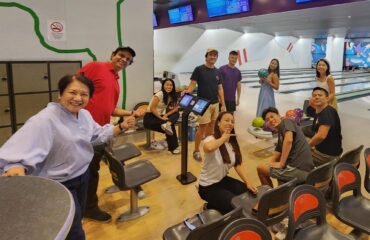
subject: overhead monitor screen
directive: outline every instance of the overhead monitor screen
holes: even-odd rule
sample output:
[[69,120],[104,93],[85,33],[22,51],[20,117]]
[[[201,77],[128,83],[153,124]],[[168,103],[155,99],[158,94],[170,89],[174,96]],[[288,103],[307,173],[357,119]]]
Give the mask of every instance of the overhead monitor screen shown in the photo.
[[364,39],[349,39],[345,44],[345,50],[344,54],[345,60],[345,66],[350,67],[364,67],[366,68],[370,67],[370,39],[366,38]]
[[244,12],[248,12],[250,11],[249,0],[206,0],[206,3],[209,17],[214,17],[232,14],[235,14]]
[[193,107],[192,111],[197,114],[202,115],[203,115],[203,114],[207,109],[210,103],[208,100],[202,99],[198,99],[198,100],[194,106]]
[[296,3],[302,3],[311,2],[315,0],[296,0]]
[[188,94],[184,94],[180,101],[180,103],[179,103],[181,107],[186,108],[191,102],[193,98],[193,96]]
[[168,12],[170,24],[175,24],[180,23],[193,21],[193,14],[191,5],[186,5],[184,6],[168,10]]

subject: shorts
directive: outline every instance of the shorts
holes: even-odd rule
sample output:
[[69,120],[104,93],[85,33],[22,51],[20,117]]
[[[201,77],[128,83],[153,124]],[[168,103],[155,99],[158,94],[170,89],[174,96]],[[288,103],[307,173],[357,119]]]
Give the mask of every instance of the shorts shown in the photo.
[[339,160],[338,159],[340,158],[340,154],[339,156],[335,156],[329,155],[322,153],[315,148],[312,148],[311,150],[313,161],[315,166],[319,166],[331,161],[335,159]]
[[213,103],[215,104],[210,104],[208,108],[204,114],[203,115],[203,116],[198,117],[198,123],[201,124],[207,124],[211,122],[216,120],[219,114],[219,103]]
[[309,172],[302,170],[288,165],[283,169],[279,169],[270,167],[270,176],[279,180],[283,182],[287,182],[297,177],[298,183],[304,183],[306,180],[307,176]]
[[229,112],[233,112],[236,111],[236,102],[234,101],[225,101],[226,110]]

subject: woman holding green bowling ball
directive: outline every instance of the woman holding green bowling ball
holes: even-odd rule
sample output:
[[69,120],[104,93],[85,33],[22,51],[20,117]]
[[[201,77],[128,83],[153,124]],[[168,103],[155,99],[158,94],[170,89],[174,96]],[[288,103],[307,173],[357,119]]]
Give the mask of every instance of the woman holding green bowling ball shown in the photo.
[[262,116],[262,114],[263,110],[269,107],[275,107],[274,90],[278,90],[279,88],[280,68],[278,59],[273,58],[270,62],[268,69],[268,76],[264,78],[262,77],[261,76],[259,82],[261,85],[258,101],[256,117],[258,117]]

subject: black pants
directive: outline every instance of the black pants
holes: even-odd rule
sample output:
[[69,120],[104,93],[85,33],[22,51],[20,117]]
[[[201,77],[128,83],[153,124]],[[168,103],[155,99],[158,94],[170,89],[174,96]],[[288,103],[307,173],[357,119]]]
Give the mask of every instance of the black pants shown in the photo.
[[199,193],[200,197],[208,203],[206,208],[218,210],[220,213],[225,214],[233,210],[234,209],[231,203],[232,198],[248,191],[245,183],[231,177],[225,176],[220,182],[207,186],[199,186]]
[[87,194],[86,205],[86,211],[88,211],[98,207],[98,200],[97,191],[99,179],[100,162],[103,155],[105,154],[104,149],[105,148],[105,144],[101,144],[103,145],[98,145],[94,146],[94,155],[92,160],[89,166],[89,171],[90,177],[89,177]]
[[151,113],[149,113],[149,112],[145,114],[143,124],[144,122],[144,127],[148,129],[163,133],[165,133],[167,144],[168,144],[168,150],[171,151],[175,150],[178,146],[178,140],[176,132],[175,125],[179,117],[179,113],[177,112],[174,113],[167,117],[172,124],[171,126],[172,128],[173,135],[170,135],[166,134],[164,130],[160,126],[166,122],[166,121],[161,120]]
[[86,201],[86,196],[89,174],[88,169],[85,173],[80,176],[65,182],[61,182],[71,193],[73,197],[75,205],[75,214],[72,225],[66,239],[69,240],[85,240],[85,235],[84,231],[82,227],[82,218],[84,214]]

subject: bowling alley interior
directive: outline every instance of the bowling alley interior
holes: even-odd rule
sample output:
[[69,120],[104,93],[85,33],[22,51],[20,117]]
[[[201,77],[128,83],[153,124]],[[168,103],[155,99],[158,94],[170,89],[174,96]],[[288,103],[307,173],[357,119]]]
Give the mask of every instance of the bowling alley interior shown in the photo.
[[0,239],[88,239],[163,240],[312,239],[370,239],[370,0],[364,0],[90,0],[60,1],[56,0],[0,1]]

